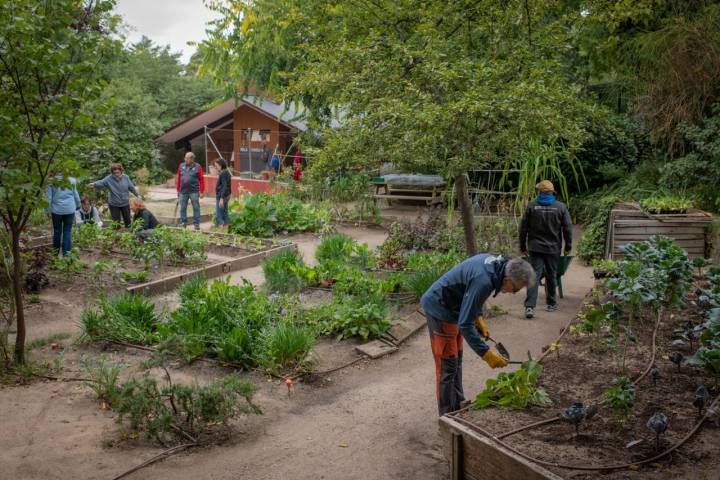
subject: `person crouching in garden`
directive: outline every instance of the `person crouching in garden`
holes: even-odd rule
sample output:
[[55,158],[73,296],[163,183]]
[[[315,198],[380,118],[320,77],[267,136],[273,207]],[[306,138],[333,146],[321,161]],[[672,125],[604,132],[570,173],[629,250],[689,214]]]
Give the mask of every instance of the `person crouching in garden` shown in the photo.
[[94,225],[98,228],[102,228],[103,224],[98,211],[90,202],[90,198],[86,195],[84,195],[81,200],[81,207],[75,213],[75,221],[77,225],[84,225],[82,224]]
[[127,175],[123,173],[123,166],[118,163],[114,163],[109,166],[111,174],[98,181],[89,183],[89,187],[108,190],[108,204],[113,222],[121,222],[121,217],[125,228],[129,228],[131,224],[131,217],[129,203],[129,193],[133,193],[136,198],[142,199],[134,184]]
[[215,162],[220,172],[216,184],[216,224],[219,228],[228,227],[229,225],[228,206],[231,194],[231,174],[227,168],[227,164],[225,160],[221,158]]
[[76,181],[73,177],[68,178],[69,188],[58,185],[63,179],[63,174],[56,174],[48,185],[45,192],[48,203],[48,210],[52,218],[53,234],[53,249],[57,252],[61,252],[63,256],[67,255],[72,248],[72,228],[75,211],[81,207],[80,198],[76,186]]
[[137,199],[132,199],[130,207],[133,213],[133,223],[138,222],[142,222],[140,229],[136,232],[136,236],[139,241],[144,242],[153,232],[159,223],[154,215],[146,207],[144,201]]
[[532,288],[528,288],[525,303],[525,316],[529,319],[534,317],[538,294],[538,287],[540,280],[544,274],[546,285],[546,310],[550,312],[557,310],[556,288],[558,267],[563,240],[564,240],[564,254],[569,256],[572,246],[572,223],[568,208],[563,202],[557,200],[554,186],[549,180],[544,180],[536,185],[538,192],[538,197],[527,205],[519,226],[519,238],[520,250],[523,256],[528,257],[536,273],[536,285]]
[[535,281],[535,272],[529,263],[519,258],[509,260],[505,257],[484,253],[469,258],[447,272],[431,285],[421,298],[421,304],[426,316],[436,370],[436,385],[439,416],[457,410],[465,399],[462,384],[463,339],[492,368],[501,368],[507,366],[507,359],[491,350],[485,342],[490,336],[488,326],[482,315],[484,302],[499,293],[516,293],[525,287],[531,288]]

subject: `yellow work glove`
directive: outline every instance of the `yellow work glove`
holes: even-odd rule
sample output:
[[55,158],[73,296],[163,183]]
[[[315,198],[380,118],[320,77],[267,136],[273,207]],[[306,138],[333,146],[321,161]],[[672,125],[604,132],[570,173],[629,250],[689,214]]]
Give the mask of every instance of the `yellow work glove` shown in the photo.
[[478,315],[475,320],[475,324],[476,328],[482,337],[486,340],[490,337],[489,327],[483,315]]
[[492,368],[501,368],[507,366],[507,361],[505,358],[491,350],[488,350],[481,358]]

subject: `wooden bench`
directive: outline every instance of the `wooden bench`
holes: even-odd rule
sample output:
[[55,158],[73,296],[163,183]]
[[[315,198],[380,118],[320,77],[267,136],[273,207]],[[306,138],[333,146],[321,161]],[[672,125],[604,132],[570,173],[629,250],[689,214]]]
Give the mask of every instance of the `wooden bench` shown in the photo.
[[412,200],[425,201],[428,206],[440,203],[444,204],[444,200],[442,194],[445,190],[444,186],[421,187],[415,188],[406,185],[400,186],[396,186],[383,182],[372,182],[369,184],[375,187],[374,199],[384,199],[391,205],[392,200]]

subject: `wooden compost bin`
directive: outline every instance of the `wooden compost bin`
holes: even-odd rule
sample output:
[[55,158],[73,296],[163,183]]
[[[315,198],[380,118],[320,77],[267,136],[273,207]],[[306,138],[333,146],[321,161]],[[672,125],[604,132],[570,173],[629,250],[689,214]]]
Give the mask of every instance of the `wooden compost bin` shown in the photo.
[[440,432],[442,439],[444,456],[449,462],[451,480],[563,480],[561,477],[534,463],[523,458],[508,450],[489,438],[464,425],[450,416],[442,416],[439,420]]
[[636,204],[620,202],[615,204],[608,218],[608,228],[605,249],[605,258],[618,259],[623,257],[621,247],[633,241],[644,241],[655,235],[663,235],[672,239],[687,252],[690,258],[712,256],[712,242],[710,238],[710,227],[713,222],[713,216],[706,212],[694,209],[682,214],[650,214],[644,211]]

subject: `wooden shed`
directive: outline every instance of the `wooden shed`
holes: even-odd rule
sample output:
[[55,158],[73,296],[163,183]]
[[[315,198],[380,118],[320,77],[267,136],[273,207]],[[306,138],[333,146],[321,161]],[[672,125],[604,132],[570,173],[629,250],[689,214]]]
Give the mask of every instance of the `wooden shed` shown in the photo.
[[701,210],[692,209],[685,213],[677,214],[651,214],[642,210],[638,204],[619,202],[614,205],[608,219],[608,227],[605,250],[605,258],[619,259],[623,257],[621,247],[633,241],[644,241],[655,235],[663,235],[671,238],[693,258],[698,257],[711,257],[713,243],[711,237],[710,227],[714,221],[712,215]]

